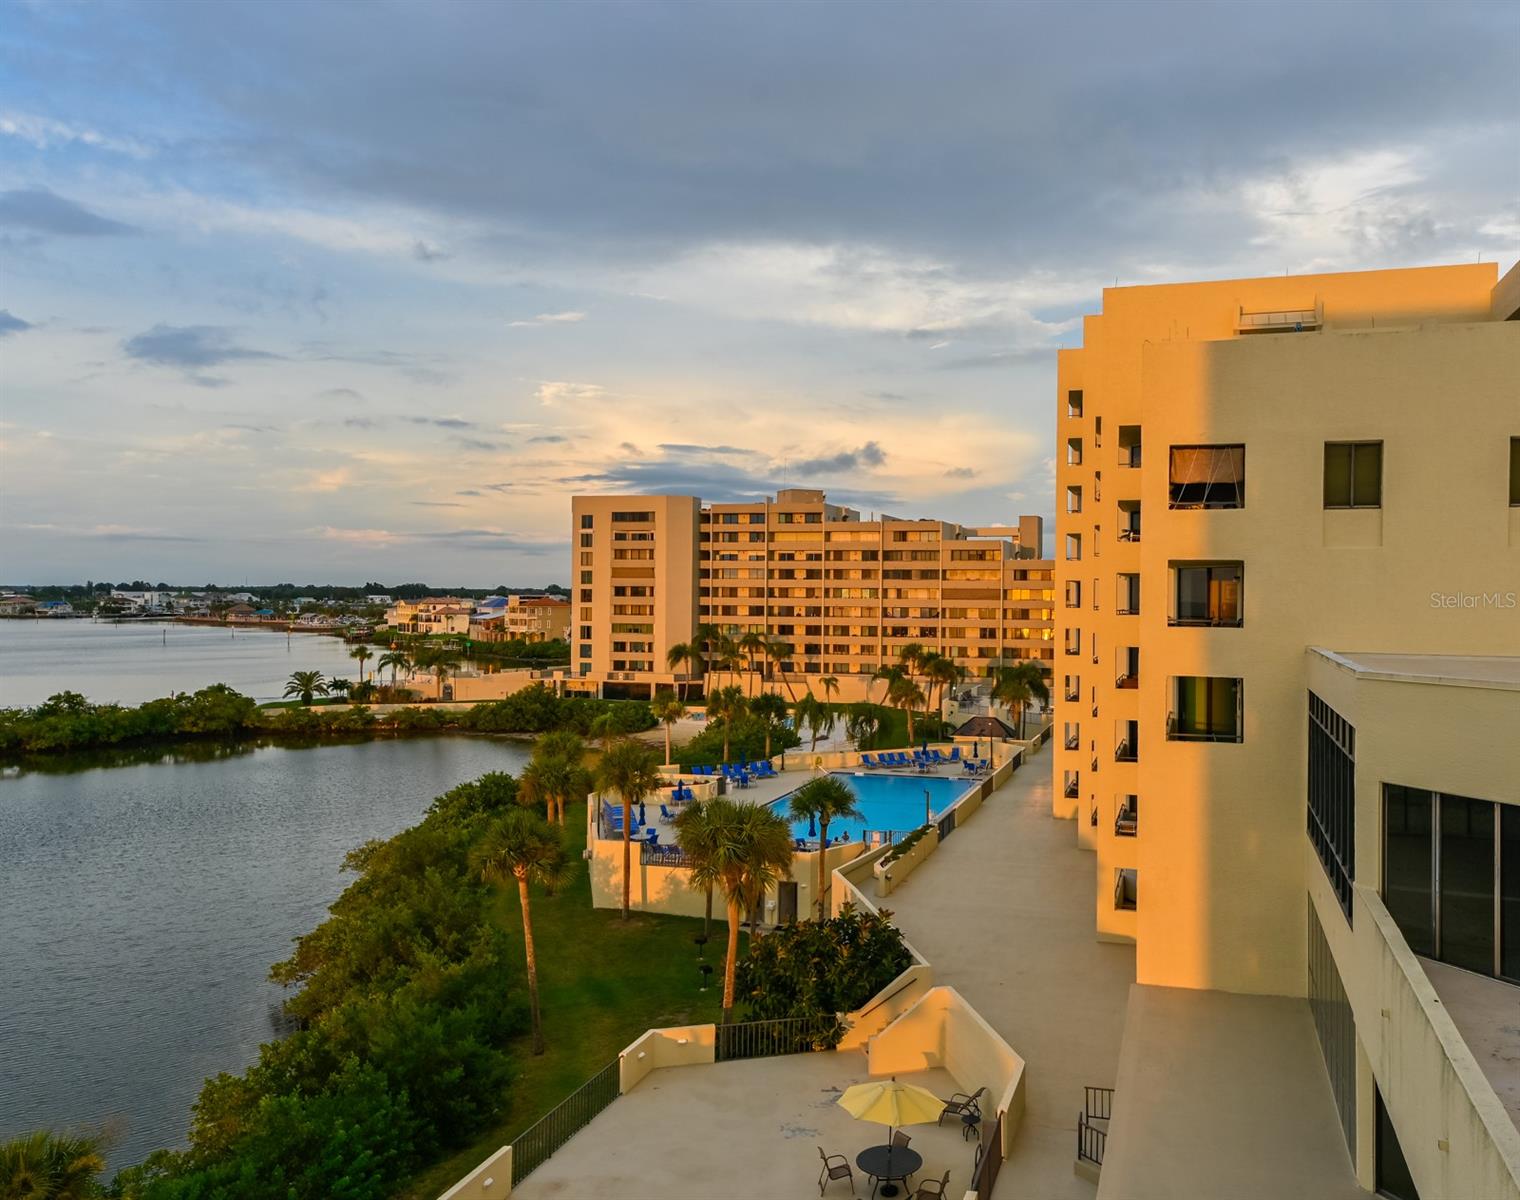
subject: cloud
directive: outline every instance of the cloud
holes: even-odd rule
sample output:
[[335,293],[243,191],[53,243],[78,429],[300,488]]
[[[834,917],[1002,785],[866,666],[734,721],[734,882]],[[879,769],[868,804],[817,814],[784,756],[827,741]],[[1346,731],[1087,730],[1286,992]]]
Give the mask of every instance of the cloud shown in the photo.
[[548,407],[554,407],[567,402],[574,404],[597,400],[606,395],[605,389],[600,385],[559,380],[544,380],[539,382],[535,395],[541,405]]
[[944,473],[945,477],[957,479],[969,479],[973,478],[977,475],[977,471],[973,468],[962,466],[949,468]]
[[411,506],[435,508],[461,508],[465,505],[455,502],[428,501],[418,500],[413,500],[408,502]]
[[405,418],[409,423],[420,425],[428,425],[448,429],[477,429],[477,423],[460,417],[445,417],[435,418],[419,416]]
[[33,324],[11,314],[8,310],[0,309],[0,338],[32,329]]
[[292,490],[301,492],[324,493],[335,492],[345,487],[350,482],[351,474],[349,468],[342,467],[324,471],[312,472],[304,483],[297,486]]
[[530,444],[562,444],[567,443],[570,439],[562,435],[539,435],[527,439]]
[[234,339],[234,331],[221,326],[172,326],[160,324],[147,331],[126,340],[122,348],[129,357],[145,363],[189,370],[238,361],[275,359],[279,356],[238,345]]
[[444,261],[451,257],[448,253],[420,239],[413,244],[412,251],[412,256],[415,260],[426,263]]
[[692,455],[710,454],[725,455],[749,455],[757,452],[746,448],[727,445],[705,445],[685,443],[661,443],[658,448],[665,453]]
[[455,495],[464,496],[477,497],[483,494],[481,491],[474,489],[464,489],[456,492]]
[[582,311],[563,311],[551,313],[541,313],[531,319],[510,321],[508,327],[531,327],[552,324],[576,323],[582,321],[587,314]]
[[365,399],[362,393],[350,387],[334,387],[326,389],[318,394],[318,399],[361,401]]
[[856,449],[844,451],[828,456],[807,459],[787,464],[788,472],[806,477],[839,474],[869,467],[881,466],[886,460],[886,455],[877,442],[869,441]]
[[134,234],[138,231],[131,226],[100,216],[44,187],[33,187],[0,192],[0,225],[29,230],[37,233],[64,236],[106,236]]
[[108,135],[91,128],[75,125],[38,115],[6,110],[0,113],[0,135],[10,136],[26,142],[41,151],[76,143],[94,149],[103,149],[141,159],[149,156],[151,152],[144,144],[133,139]]

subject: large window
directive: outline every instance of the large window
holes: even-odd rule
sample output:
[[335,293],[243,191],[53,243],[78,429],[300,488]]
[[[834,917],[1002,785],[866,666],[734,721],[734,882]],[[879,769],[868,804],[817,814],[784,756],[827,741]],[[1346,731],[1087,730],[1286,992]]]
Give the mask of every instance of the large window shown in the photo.
[[1520,437],[1510,438],[1509,475],[1509,502],[1511,506],[1520,506]]
[[1190,564],[1172,564],[1175,582],[1172,625],[1239,626],[1243,621],[1243,565],[1240,561]]
[[1307,932],[1308,1001],[1347,1147],[1355,1159],[1356,1101],[1356,1039],[1355,1024],[1349,1001],[1314,905],[1309,903]]
[[1327,442],[1324,449],[1324,508],[1375,508],[1381,506],[1382,442]]
[[1170,507],[1174,509],[1228,509],[1244,507],[1245,449],[1244,445],[1186,445],[1170,447]]
[[1171,694],[1172,709],[1168,723],[1168,740],[1191,741],[1238,742],[1243,740],[1242,680],[1228,677],[1176,677],[1172,679]]
[[1379,1090],[1375,1088],[1375,1109],[1376,1117],[1375,1140],[1375,1184],[1378,1195],[1394,1200],[1421,1200],[1394,1128]]
[[1383,901],[1413,951],[1482,974],[1520,980],[1520,808],[1479,799],[1389,784],[1383,788]]
[[1312,691],[1309,695],[1308,759],[1308,833],[1349,923],[1351,916],[1352,883],[1355,876],[1355,729]]

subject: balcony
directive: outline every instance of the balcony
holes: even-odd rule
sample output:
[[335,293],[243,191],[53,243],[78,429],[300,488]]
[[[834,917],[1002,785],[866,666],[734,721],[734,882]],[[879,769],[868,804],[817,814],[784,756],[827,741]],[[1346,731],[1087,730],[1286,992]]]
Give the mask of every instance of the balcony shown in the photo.
[[1137,907],[1138,870],[1133,868],[1118,868],[1115,873],[1114,906],[1117,911],[1135,911]]
[[1063,694],[1064,700],[1068,702],[1078,702],[1080,699],[1080,688],[1067,688]]
[[1115,751],[1115,761],[1119,763],[1135,763],[1139,760],[1137,746],[1126,740],[1119,743]]
[[1079,792],[1079,783],[1074,777],[1066,782],[1063,793],[1065,798],[1070,799],[1077,799]]
[[1254,312],[1238,311],[1235,328],[1238,334],[1256,334],[1317,331],[1321,325],[1321,319],[1317,308]]
[[1077,734],[1072,734],[1065,739],[1063,745],[1066,750],[1076,750],[1079,746],[1079,738]]
[[1126,671],[1119,674],[1116,678],[1115,687],[1121,690],[1134,690],[1138,689],[1139,679],[1138,673],[1131,673]]
[[1135,797],[1130,797],[1117,810],[1115,820],[1115,836],[1124,837],[1137,837],[1138,824],[1137,803]]

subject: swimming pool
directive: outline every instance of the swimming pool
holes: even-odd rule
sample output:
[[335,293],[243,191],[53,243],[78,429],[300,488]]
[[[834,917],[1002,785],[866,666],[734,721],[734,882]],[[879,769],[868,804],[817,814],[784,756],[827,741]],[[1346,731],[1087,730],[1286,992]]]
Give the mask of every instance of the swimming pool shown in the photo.
[[[926,792],[932,818],[937,818],[978,781],[930,776],[873,775],[833,772],[834,776],[855,792],[864,820],[832,821],[828,829],[831,842],[847,833],[851,841],[860,840],[866,831],[894,831],[900,835],[925,824]],[[808,819],[792,822],[793,837],[817,839],[816,825],[810,836]],[[788,816],[789,797],[783,797],[771,805],[780,815]]]

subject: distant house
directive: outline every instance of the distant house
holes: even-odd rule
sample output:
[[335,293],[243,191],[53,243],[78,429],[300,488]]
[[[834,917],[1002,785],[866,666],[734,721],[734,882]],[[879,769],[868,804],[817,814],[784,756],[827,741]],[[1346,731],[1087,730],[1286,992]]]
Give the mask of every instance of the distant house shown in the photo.
[[510,602],[505,612],[505,631],[509,638],[533,643],[567,638],[570,619],[570,601],[546,596],[527,598],[515,595],[509,598]]
[[224,615],[229,618],[235,619],[242,618],[250,618],[255,615],[255,611],[250,604],[242,603],[238,603],[230,606],[224,610]]
[[28,615],[36,611],[36,602],[32,597],[15,593],[0,595],[0,615],[14,616],[19,615]]
[[61,600],[42,601],[36,605],[36,610],[39,615],[61,617],[72,616],[75,610],[69,602]]
[[388,594],[375,594],[373,595],[367,595],[365,598],[368,603],[372,605],[391,605],[393,602],[392,596]]
[[386,612],[385,624],[401,632],[416,634],[446,634],[469,635],[473,602],[456,597],[446,596],[425,598],[417,601],[399,601]]

